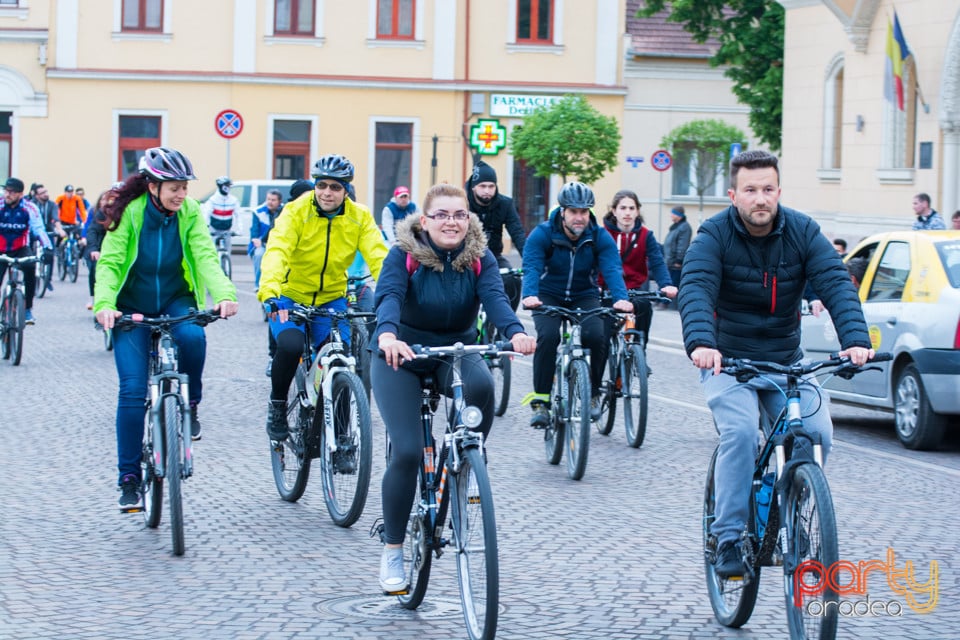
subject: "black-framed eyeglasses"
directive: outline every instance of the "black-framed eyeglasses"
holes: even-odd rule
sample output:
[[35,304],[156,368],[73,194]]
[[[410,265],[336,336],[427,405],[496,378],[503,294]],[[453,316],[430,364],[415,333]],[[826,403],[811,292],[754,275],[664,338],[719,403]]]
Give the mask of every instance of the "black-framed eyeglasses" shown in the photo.
[[315,188],[320,191],[328,189],[333,192],[339,192],[344,190],[343,185],[337,182],[318,182],[315,184]]
[[427,218],[441,222],[445,222],[452,219],[458,222],[466,221],[469,217],[469,212],[461,210],[453,213],[452,214],[445,211],[438,211],[433,214],[425,214]]

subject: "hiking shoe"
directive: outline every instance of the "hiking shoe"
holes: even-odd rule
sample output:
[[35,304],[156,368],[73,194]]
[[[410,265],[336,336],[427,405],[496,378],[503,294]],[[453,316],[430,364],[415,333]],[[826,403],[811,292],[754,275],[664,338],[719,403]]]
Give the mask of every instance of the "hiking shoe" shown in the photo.
[[284,400],[270,400],[268,406],[268,414],[266,426],[267,433],[271,440],[279,442],[285,440],[289,435],[289,428],[287,420],[286,403]]
[[403,552],[403,548],[396,548],[384,547],[380,566],[379,583],[385,595],[406,591],[408,586],[406,574],[404,570]]
[[129,512],[138,510],[142,508],[142,495],[139,490],[140,482],[138,478],[133,474],[128,474],[122,477],[119,487],[121,494],[118,500],[118,506],[121,512]]
[[590,417],[592,422],[596,422],[600,419],[602,411],[602,402],[603,396],[599,393],[592,395],[590,406]]
[[742,552],[739,543],[733,542],[726,542],[720,545],[714,564],[714,568],[717,576],[723,579],[736,578],[742,578],[745,573],[745,569]]
[[533,414],[530,421],[530,426],[537,429],[543,429],[549,426],[551,419],[549,409],[545,403],[539,402],[531,402],[531,407],[533,410]]
[[25,325],[35,325],[35,320],[31,310],[27,309],[25,312]]
[[190,407],[191,429],[191,436],[193,441],[197,441],[201,439],[202,435],[201,434],[202,428],[198,418],[197,409],[197,404],[191,403]]

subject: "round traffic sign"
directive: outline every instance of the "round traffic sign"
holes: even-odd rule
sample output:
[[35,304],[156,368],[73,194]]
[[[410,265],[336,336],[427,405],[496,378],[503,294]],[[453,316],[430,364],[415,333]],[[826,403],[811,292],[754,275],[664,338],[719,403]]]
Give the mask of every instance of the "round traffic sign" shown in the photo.
[[242,118],[238,112],[231,109],[226,109],[217,114],[215,121],[215,127],[219,135],[225,138],[230,139],[237,137],[241,132],[243,128],[243,122]]
[[662,172],[670,168],[672,164],[672,158],[668,151],[661,149],[654,152],[651,157],[651,166],[656,170]]

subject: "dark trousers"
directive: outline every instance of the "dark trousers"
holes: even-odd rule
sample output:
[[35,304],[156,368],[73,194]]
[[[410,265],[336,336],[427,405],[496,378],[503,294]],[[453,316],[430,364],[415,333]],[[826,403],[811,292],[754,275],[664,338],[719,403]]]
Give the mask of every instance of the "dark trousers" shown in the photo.
[[[28,264],[22,268],[25,305],[25,309],[32,309],[34,296],[36,287],[36,270],[34,264]],[[31,257],[34,253],[28,245],[15,250],[4,253],[13,258]],[[2,283],[8,267],[7,262],[0,264],[0,283]]]
[[[547,394],[551,391],[554,375],[556,354],[561,337],[559,333],[561,322],[559,318],[538,313],[533,309],[533,318],[537,334],[537,345],[533,361],[533,370],[534,392]],[[591,393],[596,394],[602,378],[607,348],[603,323],[601,317],[591,317],[581,324],[581,341],[583,346],[590,349],[591,357]],[[600,306],[599,297],[596,293],[580,297],[567,302],[560,298],[541,293],[538,297],[545,305],[562,306],[571,309],[592,309]]]

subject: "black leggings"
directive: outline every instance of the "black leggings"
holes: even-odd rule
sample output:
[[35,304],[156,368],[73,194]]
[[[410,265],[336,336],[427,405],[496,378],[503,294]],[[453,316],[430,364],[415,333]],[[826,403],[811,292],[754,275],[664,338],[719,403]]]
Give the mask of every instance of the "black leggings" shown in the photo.
[[280,333],[277,339],[277,346],[272,365],[271,377],[272,385],[271,400],[286,400],[290,385],[295,375],[298,364],[303,353],[306,337],[304,332],[293,329],[286,329]]
[[[382,481],[382,514],[384,522],[384,541],[388,544],[401,544],[404,539],[406,526],[416,492],[417,474],[422,459],[424,444],[420,418],[421,376],[405,366],[395,371],[380,357],[373,357],[371,369],[372,391],[390,439],[391,457]],[[463,379],[466,404],[478,406],[484,414],[479,430],[487,438],[493,419],[493,378],[481,356],[475,354],[466,356],[462,361],[461,372]],[[429,363],[418,361],[415,365],[435,366],[434,376],[441,382],[444,394],[451,396],[449,365],[443,362]],[[434,429],[434,437],[440,437],[439,425],[443,424],[442,401]]]
[[[25,309],[31,310],[33,305],[34,296],[36,288],[36,267],[32,264],[22,266],[21,270],[23,277],[22,283],[25,302]],[[28,245],[5,253],[10,257],[15,258],[29,257],[35,254]],[[0,284],[2,284],[8,266],[5,262],[0,264]]]

